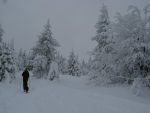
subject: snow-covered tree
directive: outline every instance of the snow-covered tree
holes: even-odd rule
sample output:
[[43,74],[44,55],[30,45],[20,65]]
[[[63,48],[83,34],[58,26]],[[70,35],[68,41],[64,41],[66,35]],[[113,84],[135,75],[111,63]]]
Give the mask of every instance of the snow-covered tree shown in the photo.
[[76,56],[74,52],[73,50],[70,54],[68,61],[68,74],[74,76],[80,76],[81,72],[80,69],[80,65],[78,60],[78,56]]
[[27,66],[28,70],[32,71],[33,69],[33,65],[34,59],[33,55],[34,56],[32,53],[32,51],[29,51],[27,55],[28,55],[27,58]]
[[27,52],[24,50],[20,49],[18,54],[17,55],[17,65],[18,71],[22,71],[26,68],[28,68],[28,70],[32,70],[33,66],[33,56],[31,52]]
[[[49,72],[51,62],[54,61],[56,53],[56,47],[60,46],[59,45],[57,41],[56,42],[56,38],[55,40],[52,35],[51,28],[49,20],[48,20],[45,26],[44,25],[44,29],[43,31],[39,36],[39,40],[38,40],[36,45],[33,49],[33,53],[35,62],[34,65],[35,63],[33,70],[34,75],[37,76],[35,75],[40,74],[37,72],[43,73],[39,76],[43,77],[45,76],[46,78]],[[37,63],[41,63],[42,61],[42,65]],[[42,59],[43,58],[45,59]],[[37,61],[38,60],[40,61]],[[43,61],[44,60],[46,61]]]
[[[34,62],[33,62],[33,73],[35,77],[37,77],[37,78],[47,77],[47,75],[45,75],[45,72],[46,72],[46,66],[47,66],[47,58],[44,55],[39,55],[34,58]],[[44,75],[45,75],[45,76]]]
[[[97,42],[97,46],[95,48],[93,52],[93,65],[92,67],[94,74],[95,72],[94,76],[99,77],[97,78],[108,77],[109,74],[112,73],[113,63],[111,62],[115,61],[112,59],[114,59],[114,55],[115,53],[113,48],[114,44],[114,40],[111,30],[111,26],[109,17],[107,9],[105,5],[103,3],[103,5],[100,11],[101,13],[97,23],[96,24],[96,36],[95,36],[91,39]],[[105,78],[107,79],[109,78]]]
[[92,71],[93,61],[91,55],[90,58],[88,60],[87,64],[89,72]]
[[16,61],[14,53],[14,49],[10,47],[10,44],[6,44],[4,43],[3,57],[2,62],[3,60],[3,65],[5,68],[5,77],[9,82],[14,79],[15,79],[16,65]]
[[7,79],[10,83],[11,80],[15,78],[16,64],[14,53],[14,48],[11,47],[10,44],[7,44],[2,41],[3,31],[0,25],[0,81],[5,80],[3,79]]
[[143,79],[138,79],[138,81],[141,80],[141,82],[146,85],[144,86],[149,86],[149,80],[146,78],[149,78],[150,68],[150,47],[149,49],[150,41],[150,5],[147,5],[144,9],[144,14],[142,14],[140,10],[137,7],[133,6],[129,6],[128,11],[128,13],[122,16],[119,12],[116,17],[117,18],[115,22],[110,26],[110,23],[107,10],[105,6],[102,7],[100,18],[96,26],[97,29],[96,36],[92,38],[98,43],[93,53],[93,61],[92,70],[94,77],[92,78],[98,78],[102,82],[106,81],[108,83],[118,83],[118,82],[131,84],[134,80],[134,79],[141,78]]
[[26,51],[21,49],[20,49],[18,54],[18,58],[16,59],[18,59],[17,64],[18,70],[21,71],[22,71],[26,68],[28,60],[27,58],[28,56]]
[[91,39],[97,42],[97,46],[95,48],[94,52],[97,53],[102,52],[104,47],[107,45],[108,45],[108,41],[106,40],[109,38],[108,34],[109,36],[110,26],[110,22],[107,9],[105,5],[103,3],[103,5],[100,11],[101,13],[100,17],[99,17],[98,21],[95,26],[96,28],[96,36],[95,36]]
[[[116,67],[117,67],[118,75],[122,76],[126,78],[130,78],[131,80],[129,83],[133,81],[134,78],[140,77],[144,78],[148,76],[150,67],[150,50],[149,46],[150,42],[149,28],[148,27],[150,24],[149,18],[148,15],[148,6],[144,7],[146,12],[144,17],[140,16],[142,15],[140,11],[137,7],[133,6],[129,6],[128,14],[127,14],[123,16],[120,14],[117,15],[117,21],[114,26],[114,29],[117,35],[115,36],[119,38],[118,39],[117,46],[116,45],[117,53],[118,53]],[[124,79],[124,81],[128,80],[130,79]]]
[[56,61],[58,65],[58,69],[61,74],[67,74],[67,62],[66,58],[61,55],[58,53],[57,53],[55,61]]
[[81,74],[83,75],[87,75],[89,72],[89,66],[87,62],[84,61],[86,60],[83,60],[80,67],[81,67]]

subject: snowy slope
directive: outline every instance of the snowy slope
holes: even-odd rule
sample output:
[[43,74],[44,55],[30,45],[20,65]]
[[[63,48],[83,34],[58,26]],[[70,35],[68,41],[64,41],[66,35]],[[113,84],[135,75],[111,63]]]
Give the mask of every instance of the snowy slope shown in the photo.
[[86,81],[87,81],[85,77],[75,78],[77,77],[72,77],[65,75],[66,76],[61,76],[59,80],[51,82],[47,80],[42,80],[30,79],[30,93],[26,94],[21,90],[21,77],[18,77],[16,82],[11,84],[4,83],[0,83],[0,113],[150,113],[150,99],[147,97],[142,97],[134,96],[130,91],[128,88],[110,87],[112,88],[96,88],[87,86]]

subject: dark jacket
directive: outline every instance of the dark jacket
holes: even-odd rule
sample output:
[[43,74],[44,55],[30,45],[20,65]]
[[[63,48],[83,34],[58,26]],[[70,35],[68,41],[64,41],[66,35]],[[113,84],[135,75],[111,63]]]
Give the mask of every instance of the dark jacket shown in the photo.
[[29,89],[28,84],[29,73],[26,69],[22,74],[23,80],[23,88],[26,93],[27,93]]
[[29,73],[26,69],[22,74],[22,76],[24,79],[28,79],[29,77]]

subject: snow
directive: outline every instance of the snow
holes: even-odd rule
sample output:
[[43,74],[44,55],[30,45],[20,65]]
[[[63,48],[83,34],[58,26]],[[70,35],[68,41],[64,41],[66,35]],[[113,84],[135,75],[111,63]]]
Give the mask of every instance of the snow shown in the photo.
[[48,74],[48,79],[52,79],[54,77],[58,78],[59,76],[58,64],[57,63],[53,61],[51,64],[49,73]]
[[107,87],[109,88],[91,86],[87,81],[88,78],[86,76],[82,77],[74,77],[67,75],[61,75],[58,80],[52,81],[47,80],[43,79],[36,79],[31,77],[29,81],[30,92],[27,94],[22,92],[21,77],[21,73],[16,74],[18,75],[17,80],[10,84],[11,83],[5,83],[7,82],[0,83],[0,113],[150,113],[150,92],[147,92],[147,96],[137,96],[132,93],[129,87]]

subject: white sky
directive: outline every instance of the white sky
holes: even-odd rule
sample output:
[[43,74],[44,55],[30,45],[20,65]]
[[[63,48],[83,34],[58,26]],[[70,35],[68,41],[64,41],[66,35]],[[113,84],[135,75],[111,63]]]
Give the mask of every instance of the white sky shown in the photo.
[[[69,52],[73,49],[77,53],[81,59],[85,58],[86,60],[89,56],[87,52],[92,50],[95,46],[95,42],[91,41],[91,37],[95,36],[95,31],[94,25],[96,24],[98,17],[100,13],[99,10],[103,2],[107,5],[110,17],[113,18],[117,12],[125,13],[127,9],[128,5],[135,5],[142,9],[146,4],[150,4],[150,0],[0,0],[0,23],[5,31],[4,40],[9,41],[14,39],[15,45],[15,49],[18,50],[21,48],[28,50],[34,46],[36,41],[38,40],[38,36],[43,29],[43,24],[44,26],[46,22],[49,17],[52,28],[53,35],[60,44],[61,46],[59,49],[60,53],[67,57],[69,56]],[[6,1],[8,2],[1,2]]]

